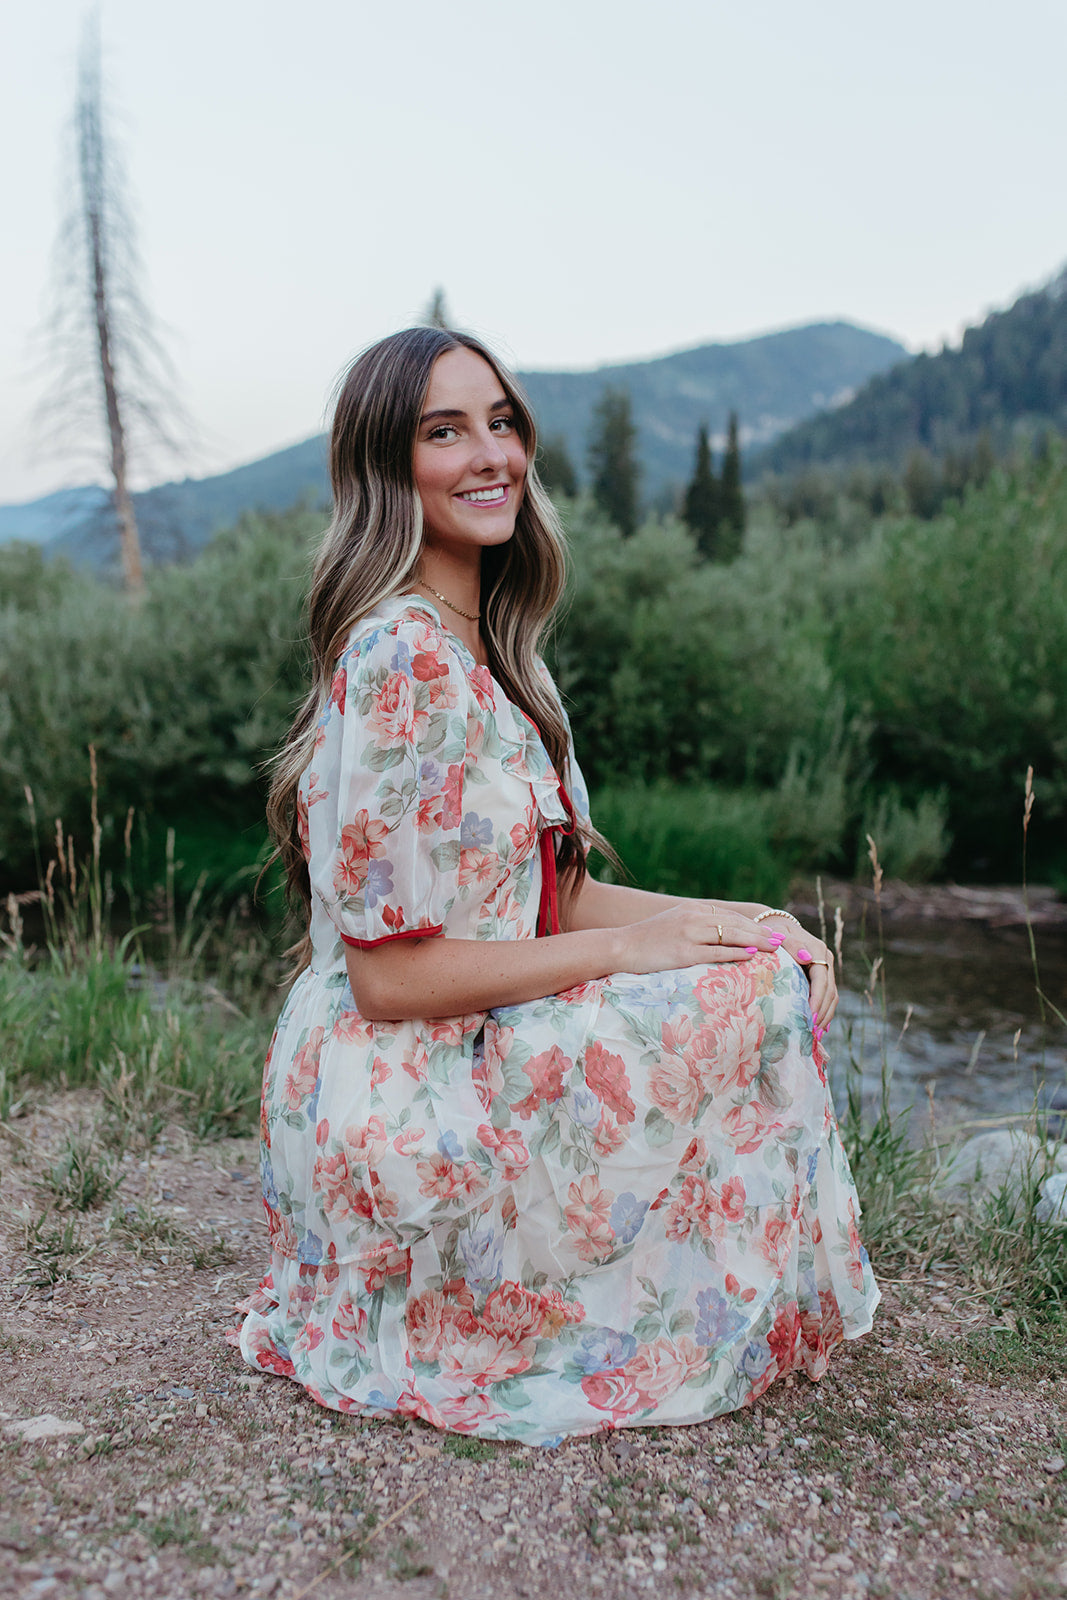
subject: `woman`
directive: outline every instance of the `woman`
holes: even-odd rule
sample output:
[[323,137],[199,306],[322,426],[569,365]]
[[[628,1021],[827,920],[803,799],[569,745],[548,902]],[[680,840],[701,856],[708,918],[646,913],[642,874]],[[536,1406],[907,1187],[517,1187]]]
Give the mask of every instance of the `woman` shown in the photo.
[[534,471],[535,424],[513,381],[475,339],[421,327],[385,339],[354,362],[341,391],[330,444],[335,513],[317,563],[309,604],[315,682],[278,765],[269,814],[292,884],[309,908],[310,934],[266,1061],[262,1125],[264,1190],[272,1241],[272,1270],[248,1303],[239,1343],[251,1365],[296,1378],[321,1403],[344,1411],[414,1415],[444,1429],[538,1443],[615,1426],[695,1422],[748,1403],[793,1368],[821,1377],[833,1344],[867,1331],[879,1295],[856,1230],[858,1205],[822,1071],[820,1040],[837,1004],[831,954],[785,913],[756,905],[676,899],[594,880],[584,864],[594,833],[560,698],[535,649],[564,582],[558,524]]

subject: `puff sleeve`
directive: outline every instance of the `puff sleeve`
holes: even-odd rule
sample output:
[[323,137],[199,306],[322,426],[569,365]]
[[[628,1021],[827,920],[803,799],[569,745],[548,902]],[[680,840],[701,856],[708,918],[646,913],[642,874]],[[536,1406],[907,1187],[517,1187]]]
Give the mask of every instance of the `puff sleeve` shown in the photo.
[[308,858],[312,891],[322,902],[346,944],[366,948],[391,939],[439,935],[458,889],[463,779],[467,745],[468,684],[461,662],[439,632],[420,621],[403,620],[374,630],[353,642],[339,660],[301,796],[306,809]]

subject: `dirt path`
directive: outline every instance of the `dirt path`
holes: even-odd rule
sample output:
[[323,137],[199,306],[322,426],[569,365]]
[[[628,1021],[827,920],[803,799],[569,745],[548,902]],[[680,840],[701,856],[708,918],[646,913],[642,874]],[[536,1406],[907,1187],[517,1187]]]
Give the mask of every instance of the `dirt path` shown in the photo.
[[[751,1409],[699,1428],[625,1431],[550,1451],[445,1438],[420,1425],[362,1424],[322,1411],[289,1382],[251,1375],[223,1339],[235,1302],[255,1284],[265,1251],[251,1140],[194,1148],[178,1133],[149,1165],[132,1163],[117,1196],[64,1241],[65,1215],[55,1214],[25,1243],[46,1201],[34,1181],[78,1107],[60,1102],[15,1124],[22,1139],[0,1134],[0,1471],[0,1595],[106,1597],[234,1596],[510,1600],[514,1597],[726,1597],[891,1596],[914,1600],[1006,1596],[1018,1600],[1067,1594],[1067,1396],[1051,1365],[999,1363],[991,1373],[974,1353],[984,1317],[944,1280],[889,1286],[872,1336],[841,1351],[821,1385],[789,1379]],[[15,1428],[46,1413],[85,1431],[33,1441]],[[60,1272],[52,1288],[27,1281]],[[116,1203],[121,1222],[104,1229]]]

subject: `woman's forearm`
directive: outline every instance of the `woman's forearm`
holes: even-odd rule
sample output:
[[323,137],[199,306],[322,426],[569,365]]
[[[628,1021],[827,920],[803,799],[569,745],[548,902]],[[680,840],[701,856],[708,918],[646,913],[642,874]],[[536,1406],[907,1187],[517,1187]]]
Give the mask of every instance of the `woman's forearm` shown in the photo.
[[[578,894],[571,897],[562,914],[568,931],[595,928],[621,928],[652,916],[672,906],[683,905],[690,897],[671,896],[616,884],[605,884],[587,875]],[[750,918],[768,909],[763,904],[715,899],[714,905]]]
[[419,1018],[454,1017],[559,993],[580,983],[605,976],[622,967],[621,942],[614,928],[604,926],[535,939],[483,941],[434,937],[418,940],[393,940],[370,950],[346,948],[346,961],[353,997],[362,1016],[373,1021]]

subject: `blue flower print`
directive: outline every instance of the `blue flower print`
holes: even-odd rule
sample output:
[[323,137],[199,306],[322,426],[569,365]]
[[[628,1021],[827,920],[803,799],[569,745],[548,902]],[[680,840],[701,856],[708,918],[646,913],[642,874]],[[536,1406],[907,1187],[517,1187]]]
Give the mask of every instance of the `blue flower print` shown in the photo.
[[599,1124],[602,1108],[599,1099],[592,1091],[586,1088],[580,1088],[573,1094],[571,1103],[573,1116],[576,1122],[587,1128],[594,1128]]
[[261,1182],[263,1198],[266,1204],[273,1209],[277,1209],[279,1204],[279,1198],[276,1187],[271,1160],[268,1155],[264,1152],[261,1158]]
[[696,1302],[699,1315],[694,1334],[697,1343],[709,1347],[713,1347],[731,1338],[744,1324],[746,1319],[716,1288],[709,1288],[697,1293]]
[[500,1280],[503,1245],[503,1239],[497,1237],[490,1225],[480,1229],[468,1231],[460,1236],[459,1249],[467,1268],[467,1275],[470,1286],[479,1292],[491,1289]]
[[573,1356],[574,1363],[582,1372],[588,1375],[621,1367],[637,1353],[637,1342],[634,1336],[607,1327],[603,1327],[584,1335],[579,1348]]
[[308,1264],[319,1264],[323,1259],[323,1242],[313,1231],[307,1230],[299,1237],[297,1257],[300,1262]]
[[493,824],[490,818],[481,818],[476,813],[468,812],[462,818],[460,843],[463,849],[472,849],[491,850],[493,845]]
[[629,1192],[625,1192],[617,1197],[611,1208],[610,1215],[611,1225],[620,1244],[629,1244],[637,1237],[648,1209],[648,1202],[638,1201],[635,1195]]
[[809,1158],[807,1170],[806,1181],[809,1186],[814,1182],[819,1160],[819,1150],[815,1149],[811,1154]]
[[453,1161],[460,1161],[463,1156],[463,1147],[456,1133],[452,1129],[442,1131],[437,1143],[438,1152]]
[[426,757],[421,762],[419,772],[420,791],[424,794],[438,794],[444,785],[445,777],[442,767],[431,757]]
[[392,865],[386,860],[373,860],[369,862],[364,889],[365,904],[369,908],[375,906],[379,900],[388,896],[393,890]]

